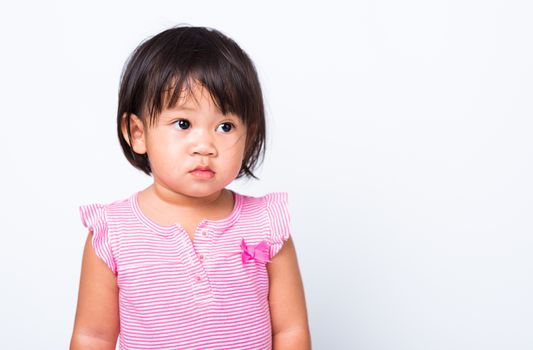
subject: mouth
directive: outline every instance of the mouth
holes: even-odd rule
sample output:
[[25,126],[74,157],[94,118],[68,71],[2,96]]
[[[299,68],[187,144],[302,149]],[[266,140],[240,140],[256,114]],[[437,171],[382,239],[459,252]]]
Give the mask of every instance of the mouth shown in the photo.
[[202,179],[210,179],[214,176],[215,172],[208,167],[204,166],[198,166],[189,173],[196,177]]

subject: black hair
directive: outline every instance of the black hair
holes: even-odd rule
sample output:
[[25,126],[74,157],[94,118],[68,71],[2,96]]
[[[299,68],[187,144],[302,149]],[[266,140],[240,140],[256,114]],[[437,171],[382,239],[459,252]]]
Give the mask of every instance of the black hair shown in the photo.
[[253,63],[246,53],[229,37],[212,28],[187,26],[178,26],[166,30],[142,42],[129,57],[122,73],[119,92],[117,118],[117,128],[119,140],[124,153],[129,162],[135,167],[150,175],[151,170],[147,154],[136,154],[124,136],[121,128],[126,125],[129,139],[131,141],[130,126],[132,113],[137,115],[145,125],[152,125],[163,109],[173,107],[184,91],[190,91],[194,83],[199,82],[210,94],[215,104],[223,114],[231,113],[240,117],[247,129],[246,142],[243,161],[237,178],[244,176],[257,178],[253,173],[254,168],[264,159],[266,134],[264,104],[258,76]]

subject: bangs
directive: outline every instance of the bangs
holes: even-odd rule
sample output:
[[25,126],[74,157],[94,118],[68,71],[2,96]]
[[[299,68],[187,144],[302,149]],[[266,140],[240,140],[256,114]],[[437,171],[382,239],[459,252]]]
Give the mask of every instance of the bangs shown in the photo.
[[194,40],[180,40],[176,38],[175,42],[167,45],[153,58],[147,83],[144,105],[150,125],[156,122],[157,116],[166,108],[172,108],[180,101],[193,95],[193,88],[199,84],[208,91],[214,103],[223,114],[231,113],[237,115],[245,125],[249,124],[255,114],[260,113],[263,107],[258,101],[262,101],[261,91],[257,91],[258,82],[255,81],[256,74],[253,65],[251,65],[252,72],[248,71],[242,65],[238,65],[233,62],[245,60],[251,62],[244,52],[237,47],[228,47],[228,43],[217,42],[214,37],[207,37]]

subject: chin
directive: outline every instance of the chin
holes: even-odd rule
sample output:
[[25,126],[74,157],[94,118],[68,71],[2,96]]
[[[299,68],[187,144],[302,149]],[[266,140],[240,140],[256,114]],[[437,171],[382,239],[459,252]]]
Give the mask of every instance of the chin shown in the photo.
[[199,189],[193,190],[189,189],[186,191],[177,191],[179,192],[190,197],[207,197],[212,195],[224,189],[224,187],[220,188],[218,188],[214,189],[213,188],[207,189]]

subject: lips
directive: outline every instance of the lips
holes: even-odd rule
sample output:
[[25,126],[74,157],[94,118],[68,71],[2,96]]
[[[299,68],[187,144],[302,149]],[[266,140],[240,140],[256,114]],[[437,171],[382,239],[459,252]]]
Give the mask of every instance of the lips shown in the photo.
[[199,166],[194,169],[195,170],[190,171],[191,174],[196,177],[202,179],[209,179],[213,177],[215,173],[215,172],[208,167],[206,166]]

